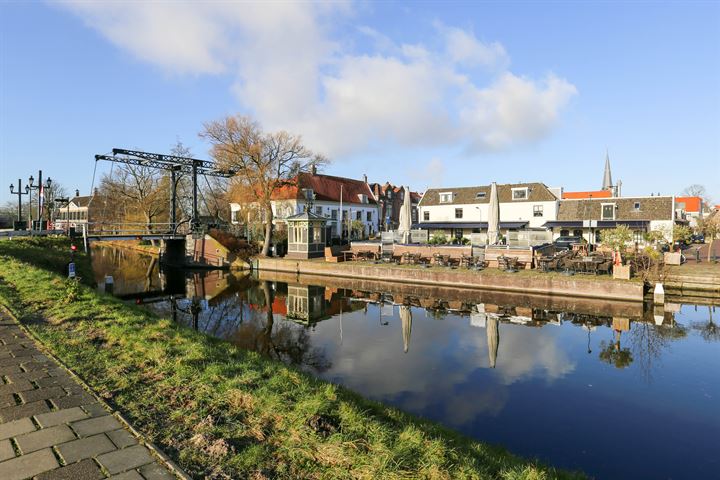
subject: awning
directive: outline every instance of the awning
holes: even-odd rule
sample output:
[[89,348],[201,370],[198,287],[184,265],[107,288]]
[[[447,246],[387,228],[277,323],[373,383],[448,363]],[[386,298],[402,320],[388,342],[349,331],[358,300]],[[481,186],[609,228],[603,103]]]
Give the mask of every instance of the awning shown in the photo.
[[[413,224],[412,229],[475,229],[487,230],[488,226],[488,222],[425,222],[421,223]],[[517,221],[515,222],[500,222],[499,226],[502,229],[513,229],[526,227],[529,222]]]
[[547,228],[560,227],[583,228],[583,221],[547,221],[543,226]]

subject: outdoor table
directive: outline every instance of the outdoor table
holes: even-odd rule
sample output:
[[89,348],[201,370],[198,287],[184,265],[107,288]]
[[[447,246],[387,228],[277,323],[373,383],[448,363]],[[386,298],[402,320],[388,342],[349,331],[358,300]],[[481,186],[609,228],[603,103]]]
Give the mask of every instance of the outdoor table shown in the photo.
[[437,253],[433,254],[433,260],[435,265],[444,266],[446,266],[449,261],[450,255],[440,254],[441,253]]

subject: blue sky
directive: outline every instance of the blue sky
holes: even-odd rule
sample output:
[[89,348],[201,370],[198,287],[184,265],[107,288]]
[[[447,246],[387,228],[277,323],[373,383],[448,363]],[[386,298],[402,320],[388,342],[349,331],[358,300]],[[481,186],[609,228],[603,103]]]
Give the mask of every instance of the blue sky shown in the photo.
[[[716,202],[720,202],[720,4],[716,2],[650,3],[442,2],[206,4],[196,3],[53,3],[0,3],[0,186],[0,202],[11,199],[7,185],[42,170],[72,190],[90,191],[95,153],[106,153],[115,146],[165,152],[179,139],[191,147],[195,156],[207,158],[207,146],[198,136],[204,122],[234,114],[254,115],[267,130],[285,129],[302,135],[310,148],[331,157],[328,173],[359,178],[365,173],[371,181],[409,184],[413,189],[533,180],[571,190],[599,189],[607,147],[615,179],[622,179],[624,195],[677,194],[692,183],[704,184]],[[99,164],[98,175],[111,167]]]

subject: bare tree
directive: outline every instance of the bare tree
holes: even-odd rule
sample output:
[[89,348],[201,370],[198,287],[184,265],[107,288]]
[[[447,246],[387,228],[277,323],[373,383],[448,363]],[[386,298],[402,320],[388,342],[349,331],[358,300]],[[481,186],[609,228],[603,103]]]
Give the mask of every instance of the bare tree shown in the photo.
[[264,212],[265,232],[262,255],[267,257],[272,242],[273,224],[273,214],[271,206],[272,197],[276,190],[297,181],[298,174],[320,164],[326,163],[325,159],[315,155],[302,144],[301,138],[284,131],[269,133],[263,132],[259,124],[245,116],[231,116],[223,119],[206,123],[200,136],[211,143],[211,155],[221,167],[236,171],[240,181],[254,191],[260,208]]
[[715,211],[708,216],[698,220],[698,231],[702,232],[705,237],[705,241],[708,245],[707,261],[709,262],[712,260],[713,252],[713,244],[720,234],[720,212]]
[[163,192],[163,177],[156,170],[149,167],[133,165],[121,165],[114,170],[113,176],[105,175],[101,181],[102,193],[112,202],[121,202],[125,208],[124,222],[128,222],[135,215],[139,213],[146,226],[147,233],[151,233],[153,223],[166,218],[168,209],[167,198]]

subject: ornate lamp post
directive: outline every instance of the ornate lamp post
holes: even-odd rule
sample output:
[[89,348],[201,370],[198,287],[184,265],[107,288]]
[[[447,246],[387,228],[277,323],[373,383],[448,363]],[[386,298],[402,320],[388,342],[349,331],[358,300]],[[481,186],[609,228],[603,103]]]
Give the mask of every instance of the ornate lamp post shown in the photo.
[[18,196],[18,215],[16,224],[15,229],[19,229],[22,222],[22,195],[29,195],[30,191],[30,187],[26,185],[24,193],[22,188],[21,179],[18,179],[18,190],[16,191],[14,190],[14,186],[12,183],[10,186],[10,193]]
[[29,190],[38,190],[38,205],[37,209],[38,223],[38,230],[42,230],[42,210],[44,202],[44,197],[45,193],[43,189],[51,187],[52,181],[49,176],[45,184],[43,184],[42,179],[42,170],[39,170],[38,175],[38,184],[34,186],[34,179],[32,175],[29,178]]

